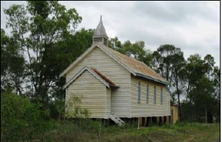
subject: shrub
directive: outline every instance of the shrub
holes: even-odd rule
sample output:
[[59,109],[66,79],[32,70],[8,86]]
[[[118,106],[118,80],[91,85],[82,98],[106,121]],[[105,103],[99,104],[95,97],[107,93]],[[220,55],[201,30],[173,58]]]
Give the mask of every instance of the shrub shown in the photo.
[[82,96],[80,97],[76,95],[72,94],[74,95],[71,95],[67,102],[66,106],[65,107],[65,117],[68,118],[76,118],[78,119],[81,118],[79,119],[84,118],[89,118],[90,114],[90,111],[86,109],[81,108],[82,100]]
[[31,103],[27,98],[12,94],[1,94],[1,140],[4,141],[12,141],[27,140],[32,141],[33,138],[43,133],[47,130],[48,126],[48,122],[46,120],[49,116],[49,111],[47,110],[42,111],[39,109],[42,105]]

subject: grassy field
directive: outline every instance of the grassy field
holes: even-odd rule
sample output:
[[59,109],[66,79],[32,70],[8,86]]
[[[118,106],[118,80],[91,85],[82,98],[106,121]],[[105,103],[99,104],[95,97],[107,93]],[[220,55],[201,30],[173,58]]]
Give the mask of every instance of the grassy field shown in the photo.
[[45,135],[47,137],[46,141],[65,142],[219,142],[220,138],[219,139],[220,124],[211,124],[189,123],[185,123],[173,125],[158,126],[146,127],[142,127],[138,130],[136,126],[128,126],[121,128],[117,126],[101,127],[101,125],[95,125],[91,127],[87,126],[79,127],[75,127],[75,125],[71,125],[67,123],[68,124],[61,124],[53,130]]

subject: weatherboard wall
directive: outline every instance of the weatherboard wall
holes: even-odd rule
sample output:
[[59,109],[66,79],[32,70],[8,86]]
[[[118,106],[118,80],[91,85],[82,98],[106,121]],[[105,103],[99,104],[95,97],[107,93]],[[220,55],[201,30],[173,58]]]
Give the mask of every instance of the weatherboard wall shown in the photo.
[[[120,88],[116,89],[110,91],[112,92],[106,91],[111,94],[111,113],[116,115],[120,117],[130,117],[130,101],[131,81],[131,74],[123,67],[98,47],[95,47],[91,52],[77,63],[66,75],[66,81],[68,81],[78,72],[85,66],[96,68],[97,70],[106,76],[118,85],[119,87]],[[69,93],[66,95],[70,95]],[[88,81],[87,79],[86,82]]]
[[[156,83],[142,79],[137,78],[133,76],[131,76],[131,117],[141,117],[168,116],[170,115],[170,101],[168,92],[166,91],[166,87],[163,85],[158,84],[160,83]],[[138,82],[142,83],[141,84],[141,100],[139,103],[138,98]],[[146,99],[147,90],[147,84],[149,84],[149,96],[148,103]],[[156,105],[154,102],[154,86],[156,86]],[[163,90],[163,104],[161,104],[161,97],[160,99],[161,93],[161,86]]]
[[86,109],[90,111],[90,118],[109,118],[110,110],[111,109],[107,107],[107,102],[109,98],[108,96],[111,94],[107,93],[107,89],[105,85],[96,78],[90,73],[88,71],[84,71],[68,88],[67,91],[68,95],[66,97],[66,104],[68,101],[72,101],[72,97],[75,96],[81,97],[82,103],[78,105],[80,105],[82,109]]

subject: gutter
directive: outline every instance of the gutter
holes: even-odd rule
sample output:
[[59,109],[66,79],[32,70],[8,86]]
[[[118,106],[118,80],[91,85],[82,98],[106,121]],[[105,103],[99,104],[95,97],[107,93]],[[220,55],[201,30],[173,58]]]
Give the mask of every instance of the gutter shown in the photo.
[[169,84],[169,82],[165,82],[151,77],[149,76],[144,75],[140,73],[136,73],[136,76],[139,77],[140,77],[154,81],[162,84],[167,85]]

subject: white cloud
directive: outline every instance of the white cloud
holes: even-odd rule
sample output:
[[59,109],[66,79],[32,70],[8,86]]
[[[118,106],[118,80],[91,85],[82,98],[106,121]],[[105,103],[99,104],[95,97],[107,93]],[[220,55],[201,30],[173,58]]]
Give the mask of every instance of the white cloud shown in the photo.
[[[61,1],[59,2],[69,8],[76,8],[77,12],[83,17],[82,23],[78,27],[78,29],[83,28],[89,29],[90,28],[96,28],[97,24],[98,24],[100,15],[103,15],[103,22],[108,35],[111,37],[117,36],[122,42],[127,40],[134,41],[142,40],[146,42],[146,47],[153,51],[163,44],[169,43],[181,48],[184,52],[185,58],[192,54],[199,53],[203,57],[207,54],[212,54],[215,58],[217,65],[219,65],[219,39],[219,2],[173,2],[110,2],[79,2],[69,1],[67,2]],[[1,2],[1,23],[3,28],[5,25],[5,17],[2,8],[8,8],[11,4],[17,2]],[[23,4],[27,2],[19,2]]]

